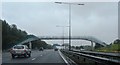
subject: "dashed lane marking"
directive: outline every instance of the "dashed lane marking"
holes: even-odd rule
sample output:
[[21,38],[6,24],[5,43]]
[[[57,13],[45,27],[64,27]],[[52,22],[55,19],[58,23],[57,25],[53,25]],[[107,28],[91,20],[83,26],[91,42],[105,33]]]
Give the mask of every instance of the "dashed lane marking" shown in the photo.
[[33,60],[37,59],[35,58],[31,59]]

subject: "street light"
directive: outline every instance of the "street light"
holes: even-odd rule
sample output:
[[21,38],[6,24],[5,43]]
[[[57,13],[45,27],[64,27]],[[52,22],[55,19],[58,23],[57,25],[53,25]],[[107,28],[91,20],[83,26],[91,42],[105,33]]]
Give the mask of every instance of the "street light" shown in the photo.
[[[63,31],[62,30],[63,38],[63,45],[64,45],[64,28],[66,27],[70,27],[68,26],[55,26],[58,27],[62,27]],[[64,46],[63,46],[63,47],[64,47]]]
[[54,3],[61,4],[68,4],[69,6],[69,52],[71,49],[71,5],[85,5],[83,4],[79,4],[73,3],[61,2],[56,2]]

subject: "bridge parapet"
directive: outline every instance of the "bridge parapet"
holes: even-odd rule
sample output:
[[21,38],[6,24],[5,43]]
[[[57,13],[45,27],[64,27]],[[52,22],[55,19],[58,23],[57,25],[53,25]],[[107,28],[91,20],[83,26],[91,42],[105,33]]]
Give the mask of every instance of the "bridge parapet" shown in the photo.
[[[72,36],[71,39],[74,40],[78,39],[91,41],[101,45],[103,46],[107,46],[108,45],[104,42],[92,36]],[[61,36],[39,36],[40,39],[50,40],[51,39],[69,39],[69,36],[63,36],[65,37]]]

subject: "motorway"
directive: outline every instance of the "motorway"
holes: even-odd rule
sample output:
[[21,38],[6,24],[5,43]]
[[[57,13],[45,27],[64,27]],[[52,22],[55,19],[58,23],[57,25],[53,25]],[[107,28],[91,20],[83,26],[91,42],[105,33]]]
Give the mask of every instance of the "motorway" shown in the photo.
[[36,50],[32,51],[32,54],[30,58],[27,58],[21,57],[13,59],[11,58],[11,54],[8,52],[4,52],[2,55],[2,63],[64,63],[66,65],[64,60],[66,59],[62,59],[65,57],[63,56],[62,55],[60,51],[55,51],[52,49],[53,50],[48,50],[40,51]]
[[2,64],[2,51],[0,51],[0,64]]

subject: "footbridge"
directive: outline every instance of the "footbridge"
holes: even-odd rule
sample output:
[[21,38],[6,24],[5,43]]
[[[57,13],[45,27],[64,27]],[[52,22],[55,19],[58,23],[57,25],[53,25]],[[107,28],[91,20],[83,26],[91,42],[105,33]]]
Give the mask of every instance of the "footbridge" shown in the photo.
[[[18,44],[22,45],[21,44],[29,43],[29,47],[31,48],[31,43],[32,41],[39,40],[39,39],[42,40],[60,40],[64,39],[65,40],[69,40],[69,37],[67,36],[62,37],[64,36],[39,36],[37,37],[30,38],[26,40],[25,40]],[[94,42],[95,44],[95,46],[103,46],[104,47],[108,45],[104,42],[92,36],[73,36],[72,35],[71,40],[82,40],[91,41],[91,45],[93,49],[94,48],[93,45]]]

